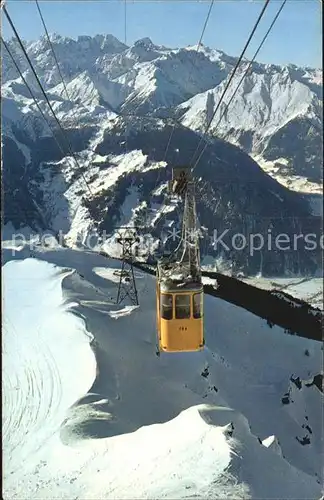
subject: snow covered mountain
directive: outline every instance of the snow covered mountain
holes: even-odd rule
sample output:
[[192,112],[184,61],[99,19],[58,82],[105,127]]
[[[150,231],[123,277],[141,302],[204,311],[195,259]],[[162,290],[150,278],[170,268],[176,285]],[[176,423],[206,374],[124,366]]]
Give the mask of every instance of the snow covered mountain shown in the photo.
[[[244,79],[227,111],[225,109],[241,79],[248,63],[246,63],[232,81],[229,92],[216,114],[209,130],[209,134],[224,138],[239,146],[262,164],[268,161],[278,165],[275,173],[282,179],[286,173],[286,184],[293,188],[292,180],[300,177],[319,184],[322,180],[322,90],[321,71],[305,68],[298,68],[293,65],[283,67],[253,63],[248,75]],[[227,82],[227,77],[219,86],[195,96],[178,107],[177,117],[185,125],[196,130],[204,131],[214,111]]]
[[322,483],[321,385],[314,382],[321,377],[322,361],[321,343],[284,334],[281,328],[268,326],[265,321],[242,309],[210,296],[205,296],[205,324],[206,346],[203,352],[155,355],[155,309],[154,278],[136,270],[140,306],[115,305],[119,264],[94,253],[63,248],[52,241],[50,246],[41,246],[32,252],[25,245],[13,256],[7,245],[3,250],[4,306],[3,327],[3,405],[4,499],[26,496],[37,499],[156,498],[320,499]]
[[[200,132],[211,113],[236,61],[222,52],[204,47],[197,53],[195,47],[172,49],[155,45],[147,38],[138,41],[131,47],[127,47],[112,36],[80,37],[76,40],[53,35],[51,39],[67,84],[66,94],[45,38],[26,43],[27,51],[45,87],[52,105],[77,156],[78,166],[70,156],[66,142],[58,129],[56,135],[60,150],[3,48],[2,123],[5,222],[12,222],[17,229],[21,225],[65,233],[67,244],[76,245],[87,235],[113,231],[115,226],[134,223],[143,225],[156,241],[163,225],[169,227],[178,220],[178,205],[164,196],[172,165],[190,163],[200,141]],[[317,191],[320,177],[321,147],[319,140],[321,97],[320,74],[317,70],[279,67],[255,64],[215,137],[211,135],[208,146],[196,169],[199,221],[211,233],[230,228],[230,236],[238,232],[247,236],[254,231],[265,235],[272,231],[273,237],[283,232],[292,235],[297,231],[321,234],[321,221],[314,216],[314,200],[287,189],[266,173],[251,157],[257,154],[271,161],[280,157],[287,168],[279,167],[282,175],[287,170],[289,179],[297,175]],[[254,255],[233,249],[229,252],[211,247],[209,234],[202,243],[203,255],[210,255],[232,263],[234,272],[275,274],[290,273],[316,273],[321,264],[320,252],[301,249],[279,254],[268,249]],[[51,125],[56,125],[30,71],[24,61],[15,42],[9,44]]]
[[[177,49],[154,45],[148,37],[139,40],[129,48],[111,35],[81,36],[76,40],[53,34],[51,40],[65,78],[69,83],[71,99],[85,104],[89,103],[89,95],[83,100],[85,88],[88,95],[96,92],[96,102],[102,102],[118,111],[141,114],[154,113],[160,116],[173,116],[185,125],[202,132],[212,114],[237,59],[229,56],[221,51],[202,46],[197,54],[196,46]],[[300,68],[294,65],[280,66],[254,62],[249,72],[219,126],[215,127],[248,64],[245,61],[231,84],[226,99],[215,116],[210,133],[238,145],[269,168],[269,161],[273,166],[271,173],[285,182],[302,178],[309,181],[303,189],[315,189],[312,183],[320,183],[322,176],[321,164],[322,96],[322,71],[318,69]],[[37,70],[39,76],[48,89],[59,86],[53,91],[61,96],[63,90],[59,74],[46,38],[42,37],[39,41],[26,43],[27,51]],[[4,49],[3,54],[3,82],[16,79],[18,75]],[[15,43],[11,42],[10,46],[28,77],[31,71]]]

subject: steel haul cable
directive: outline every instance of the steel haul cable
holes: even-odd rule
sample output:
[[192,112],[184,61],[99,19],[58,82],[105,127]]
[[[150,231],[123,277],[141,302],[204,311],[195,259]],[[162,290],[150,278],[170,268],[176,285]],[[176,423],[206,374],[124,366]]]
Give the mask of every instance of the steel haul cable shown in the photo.
[[38,1],[39,0],[35,0],[36,5],[43,25],[46,35],[47,39],[53,55],[62,83],[68,100],[71,100],[69,96],[65,82],[62,74],[54,48],[49,36],[45,21],[42,14]]
[[[68,101],[73,102],[70,96],[62,73],[60,67],[55,51],[48,32],[45,20],[42,14],[39,4],[38,0],[35,0],[38,12],[41,19],[48,43],[49,46],[53,55],[54,60],[59,73],[60,78]],[[77,126],[78,119],[74,108],[72,108],[72,114],[75,121],[75,125]],[[88,168],[90,166],[91,160],[90,160],[88,164]],[[81,102],[81,106],[85,109],[85,107]],[[94,153],[96,152],[90,149],[88,150]],[[80,207],[82,201],[82,197],[79,204]],[[87,182],[83,176],[84,181]],[[90,191],[91,195],[92,195],[91,189]],[[90,188],[87,183],[89,190]]]
[[[234,76],[237,71],[247,49],[256,30],[269,4],[270,0],[265,0],[265,3],[252,30],[245,45],[241,54],[233,70],[220,98],[215,110],[211,118],[208,123],[204,134],[206,134],[219,108],[232,80],[233,80]],[[199,142],[196,150],[193,155],[192,160],[193,161],[198,151],[201,144],[204,140],[204,137],[202,137]],[[193,164],[196,166],[196,163]]]
[[[45,21],[43,14],[42,16],[41,8],[40,8],[38,0],[35,0],[40,17],[42,22],[47,39],[48,43],[53,55],[60,77],[66,95],[68,100],[72,102],[73,102],[68,92],[66,84],[62,73],[60,67],[55,51],[48,32]],[[75,114],[75,110],[73,108],[72,110],[72,114],[76,122],[77,122],[77,118]],[[83,103],[77,103],[81,105],[84,110],[87,110]],[[88,150],[94,153],[96,152],[94,151],[89,148]]]
[[[215,0],[211,0],[210,6],[208,11],[204,25],[202,31],[197,47],[196,53],[198,53],[200,48],[202,44],[202,40],[208,23],[212,9]],[[164,162],[166,159],[167,153],[169,148],[174,131],[177,123],[175,122],[172,128],[170,136],[167,145],[164,156]]]
[[[222,119],[229,107],[244,79],[247,75],[251,67],[262,47],[272,29],[280,14],[287,0],[283,0],[283,1],[273,20],[261,42],[258,47],[252,59],[249,63],[243,75],[231,97],[229,101],[226,105],[224,110],[216,125],[215,130],[216,130]],[[197,160],[192,170],[193,172],[207,147],[207,143],[206,143]],[[200,191],[204,191],[205,188],[209,181],[205,181],[201,188],[200,186]],[[236,182],[242,182],[241,176]],[[248,181],[243,179],[243,182],[253,182],[255,181]],[[215,157],[223,162],[225,161]]]
[[[279,16],[283,8],[287,1],[288,0],[284,0],[280,7],[275,16],[271,24],[262,40],[248,65],[243,75],[233,93],[230,99],[226,105],[223,112],[220,117],[215,127],[215,131],[216,130],[226,112],[227,112],[229,106],[233,100],[237,92],[243,81],[247,75],[251,67],[262,47],[268,36]],[[204,148],[197,159],[194,166],[193,171],[199,162],[199,161],[207,146],[207,142]]]
[[[202,44],[202,40],[209,20],[214,2],[216,0],[211,0],[207,15],[204,24],[200,37],[199,41],[198,41],[196,53],[198,53],[200,48]],[[163,162],[166,162],[167,153],[168,153],[171,142],[177,124],[176,120],[172,127],[171,132],[169,136],[167,144],[163,158]],[[159,169],[157,177],[153,191],[155,191],[155,190],[160,179],[161,173],[161,169]],[[162,206],[162,211],[160,215],[160,220],[161,222],[162,218],[164,212],[167,205],[166,206],[165,201]],[[147,219],[147,214],[148,210],[146,210],[145,216]]]
[[[127,0],[124,0],[124,43],[126,47],[127,45]],[[128,129],[127,124],[128,126],[127,120],[125,120],[125,154],[127,153],[128,147],[127,141],[128,137]]]

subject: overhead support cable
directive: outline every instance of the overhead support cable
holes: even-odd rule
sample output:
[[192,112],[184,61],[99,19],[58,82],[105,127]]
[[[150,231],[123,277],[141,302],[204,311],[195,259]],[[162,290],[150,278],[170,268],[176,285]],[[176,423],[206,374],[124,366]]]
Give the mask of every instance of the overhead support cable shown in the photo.
[[[196,53],[198,53],[200,48],[202,44],[202,40],[208,23],[212,9],[215,0],[211,0],[211,1],[207,15],[205,21],[202,31],[197,47]],[[169,148],[174,131],[177,124],[176,121],[173,125],[170,135],[165,152],[163,161],[165,161]]]
[[207,15],[203,28],[199,41],[197,47],[197,52],[199,51],[200,45],[201,47],[203,37],[209,20],[213,5],[214,5],[214,0],[211,0],[210,6],[208,11]]
[[[198,53],[201,46],[203,37],[210,18],[211,13],[215,0],[211,0],[207,15],[204,24],[199,40],[197,46],[196,53]],[[166,160],[169,149],[174,133],[177,123],[178,122],[174,121],[168,140],[165,151],[163,157],[163,162],[166,162]],[[153,191],[155,190],[160,179],[161,173],[161,169],[159,169],[157,177]],[[161,220],[166,208],[165,201],[164,201],[160,218],[160,222]],[[146,218],[147,216],[147,210],[146,212]],[[165,217],[166,213],[164,216]]]
[[54,118],[58,125],[62,134],[68,149],[68,151],[73,158],[81,173],[83,179],[91,196],[92,196],[92,192],[90,187],[81,169],[81,167],[72,148],[72,146],[57,117],[49,100],[41,82],[40,81],[38,76],[31,61],[27,52],[15,27],[9,15],[5,6],[3,6],[3,10],[10,25],[18,41],[19,45],[25,56],[31,69],[48,105]]
[[[247,67],[243,75],[233,93],[230,99],[227,103],[215,127],[215,131],[216,130],[227,111],[237,92],[243,81],[248,74],[250,69],[261,49],[268,36],[271,31],[281,12],[283,8],[287,1],[288,0],[283,0],[283,1],[272,22],[261,42],[258,47]],[[204,148],[201,152],[196,161],[194,167],[195,168],[199,162],[207,146],[207,142]]]
[[[204,134],[207,134],[209,128],[218,110],[229,87],[240,65],[246,51],[257,28],[269,4],[270,0],[265,0],[265,3],[252,30],[245,45],[241,54],[233,70],[220,98],[215,110],[212,116],[207,124],[206,130],[205,130]],[[206,138],[202,137],[199,142],[197,146],[196,150],[193,155],[192,159],[192,163],[198,151],[201,144]],[[197,167],[196,166],[197,162],[195,162],[193,168]],[[207,147],[206,143],[205,149]]]

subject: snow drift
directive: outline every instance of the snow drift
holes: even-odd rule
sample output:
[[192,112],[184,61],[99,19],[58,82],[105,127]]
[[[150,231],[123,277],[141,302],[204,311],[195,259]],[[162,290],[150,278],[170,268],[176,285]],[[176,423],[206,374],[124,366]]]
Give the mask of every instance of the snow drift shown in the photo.
[[[140,307],[115,306],[116,276],[112,273],[118,264],[90,252],[39,247],[32,255],[38,260],[28,258],[28,249],[22,250],[4,266],[5,327],[4,392],[6,422],[4,435],[5,497],[12,498],[28,493],[30,497],[42,499],[58,496],[62,498],[188,498],[193,496],[207,498],[316,498],[320,496],[320,436],[319,413],[321,393],[313,384],[293,393],[289,404],[282,403],[282,399],[292,383],[291,376],[307,381],[321,370],[321,346],[313,341],[284,335],[279,328],[269,328],[263,321],[249,313],[213,297],[206,297],[205,306],[206,349],[200,353],[155,356],[155,324],[154,279],[136,271],[140,300]],[[91,333],[97,364],[96,371],[84,323]],[[276,436],[281,452],[266,444],[268,436]],[[307,421],[310,444],[301,444]],[[11,389],[18,379],[19,387],[14,396]],[[17,305],[28,316],[16,313]],[[71,273],[66,270],[67,265],[75,270]]]

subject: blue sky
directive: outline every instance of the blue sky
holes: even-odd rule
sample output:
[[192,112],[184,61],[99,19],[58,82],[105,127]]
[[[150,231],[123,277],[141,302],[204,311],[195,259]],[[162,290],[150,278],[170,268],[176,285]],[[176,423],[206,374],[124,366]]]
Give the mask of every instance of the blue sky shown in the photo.
[[[154,43],[174,47],[197,44],[210,4],[210,0],[168,0],[127,0],[127,45],[146,36],[150,37]],[[299,65],[317,67],[322,67],[321,43],[322,39],[321,10],[321,0],[288,0],[258,57],[261,62],[282,64],[293,63]],[[38,0],[49,31],[74,38],[83,34],[90,35],[111,33],[123,42],[125,37],[124,22],[124,0],[86,0],[82,1]],[[203,41],[205,45],[223,50],[230,55],[239,55],[264,3],[262,0],[215,0]],[[7,9],[21,36],[26,40],[35,40],[44,33],[34,0],[6,0]],[[270,4],[246,54],[247,57],[252,56],[281,4],[281,0],[270,0]],[[12,32],[3,15],[2,20],[3,37],[11,38]]]

